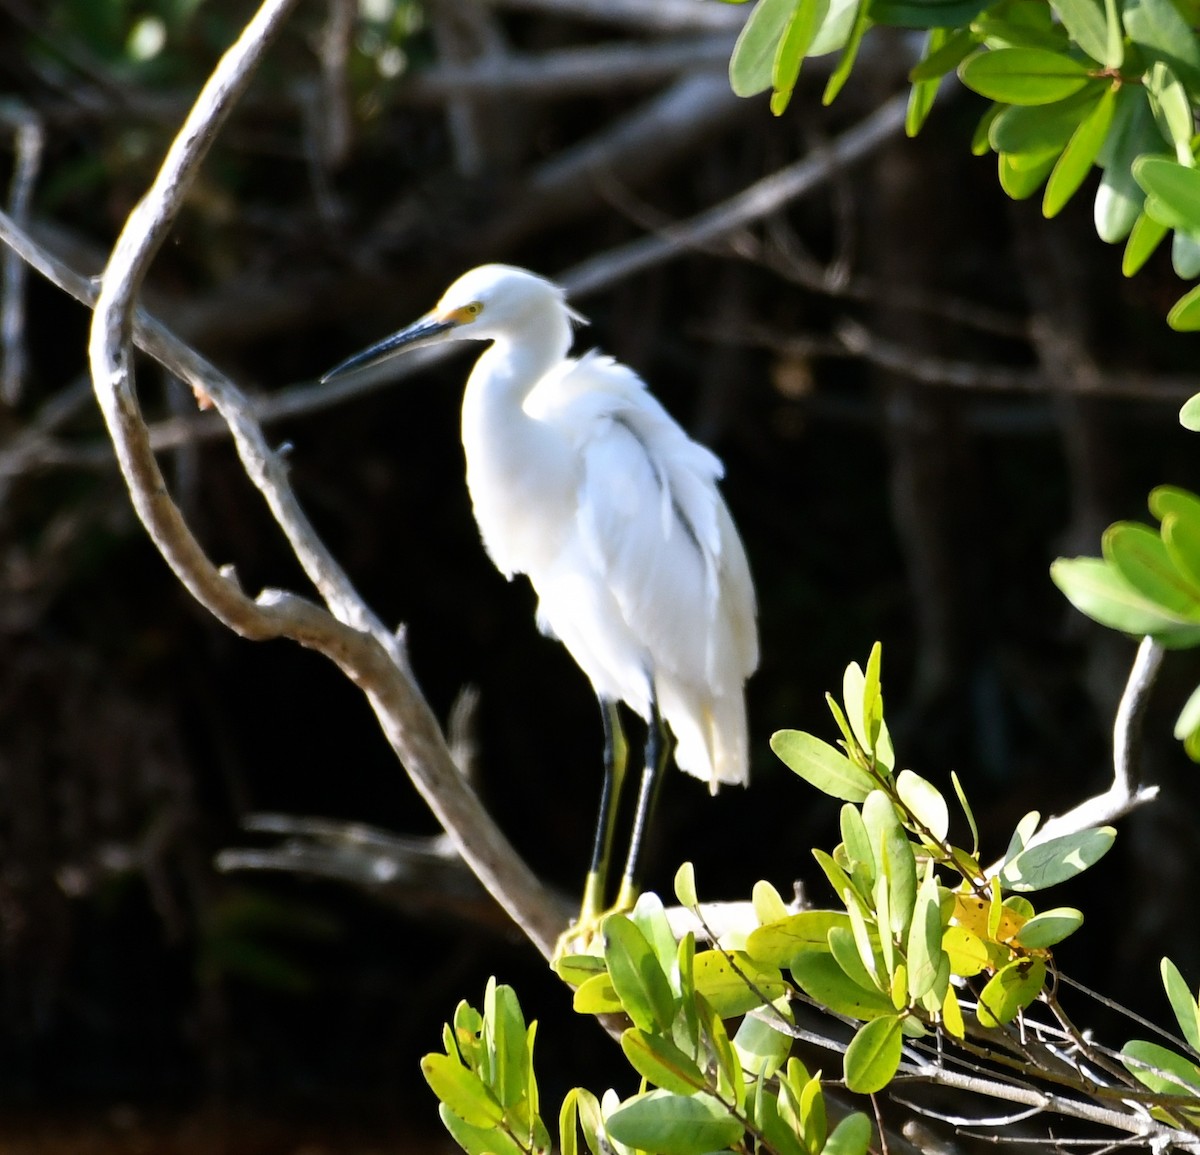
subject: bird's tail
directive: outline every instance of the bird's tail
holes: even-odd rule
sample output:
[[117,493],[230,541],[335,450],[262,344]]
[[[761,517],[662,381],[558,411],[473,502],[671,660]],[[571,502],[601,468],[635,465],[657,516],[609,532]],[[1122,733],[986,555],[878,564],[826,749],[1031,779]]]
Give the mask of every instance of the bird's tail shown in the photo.
[[657,689],[660,710],[676,738],[675,761],[681,770],[707,781],[714,795],[722,784],[746,785],[748,779],[748,737],[744,694],[740,688],[716,698],[698,688],[660,680]]

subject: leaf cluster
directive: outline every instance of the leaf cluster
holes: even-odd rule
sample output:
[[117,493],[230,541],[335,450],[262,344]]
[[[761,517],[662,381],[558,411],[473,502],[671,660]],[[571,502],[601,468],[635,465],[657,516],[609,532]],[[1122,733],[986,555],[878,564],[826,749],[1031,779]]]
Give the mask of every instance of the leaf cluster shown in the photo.
[[[1200,276],[1200,173],[1196,166],[1195,114],[1200,98],[1200,49],[1193,0],[893,0],[757,0],[729,62],[731,85],[741,96],[771,90],[771,109],[778,115],[788,105],[805,58],[840,52],[824,93],[825,104],[834,99],[848,78],[864,36],[876,24],[926,30],[922,59],[912,69],[907,131],[914,136],[926,121],[944,78],[954,71],[964,85],[991,101],[971,145],[976,153],[996,152],[1000,185],[1014,199],[1028,198],[1044,185],[1042,208],[1048,218],[1060,212],[1096,167],[1101,171],[1093,206],[1096,233],[1108,243],[1125,242],[1122,272],[1131,277],[1170,233],[1172,262],[1178,275],[1187,281]],[[1177,301],[1167,320],[1179,330],[1200,330],[1200,285]]]
[[[574,1088],[559,1110],[558,1139],[562,1153],[694,1155],[727,1150],[750,1155],[865,1155],[874,1133],[866,1113],[849,1112],[833,1127],[825,1087],[832,1081],[859,1095],[879,1093],[908,1071],[929,1077],[928,1055],[956,1046],[975,1058],[1018,1054],[1017,1070],[1031,1062],[1028,1038],[1070,1039],[1094,1066],[1078,1072],[1077,1093],[1099,1092],[1099,1101],[1134,1103],[1136,1129],[1152,1122],[1191,1136],[1200,1125],[1200,1004],[1170,960],[1163,960],[1163,983],[1185,1041],[1178,1050],[1136,1039],[1118,1051],[1091,1046],[1069,1023],[1057,1002],[1053,948],[1081,926],[1084,914],[1071,907],[1036,908],[1028,896],[1072,878],[1102,858],[1115,836],[1106,826],[1039,841],[1037,812],[1021,819],[998,863],[982,865],[975,816],[955,775],[952,799],[909,769],[898,770],[883,708],[878,645],[863,668],[853,662],[845,671],[842,700],[827,699],[841,737],[835,745],[801,731],[780,731],[771,742],[778,756],[811,786],[842,800],[839,843],[829,852],[813,851],[839,902],[831,909],[794,911],[766,881],[753,889],[754,929],[724,936],[718,945],[700,950],[691,931],[676,941],[659,898],[645,894],[630,915],[612,914],[604,921],[599,954],[559,956],[554,969],[575,990],[574,1007],[579,1013],[627,1019],[620,1046],[639,1084],[632,1096]],[[452,1134],[471,1155],[547,1151],[548,1131],[538,1115],[532,1035],[509,988],[488,985],[483,1015],[462,1003],[444,1034],[445,1054],[426,1056],[423,1066]],[[810,1069],[792,1053],[800,1001],[854,1026],[839,1079]],[[704,923],[690,863],[676,876],[676,898]],[[1034,1002],[1042,1002],[1058,1025],[1049,1027],[1031,1014]],[[1046,1051],[1061,1068],[1061,1045],[1051,1041]],[[1038,1069],[1053,1082],[1064,1077],[1053,1065]],[[951,840],[951,826],[960,827],[967,838]],[[1010,1091],[1012,1074],[992,1086]]]
[[752,958],[788,967],[797,986],[818,1004],[863,1023],[845,1056],[845,1081],[851,1091],[874,1092],[891,1081],[901,1062],[903,1040],[941,1029],[960,1040],[965,1036],[962,996],[972,991],[977,1024],[987,1030],[1010,1022],[1039,996],[1047,982],[1049,950],[1082,925],[1083,913],[1067,906],[1038,912],[1025,895],[1067,880],[1097,861],[1110,847],[1116,832],[1100,827],[1038,843],[1031,840],[1040,817],[1035,811],[1021,820],[999,865],[985,869],[980,863],[975,820],[956,775],[951,780],[972,843],[969,850],[949,842],[950,804],[934,785],[909,770],[894,771],[894,752],[883,717],[879,645],[875,645],[865,672],[851,663],[844,680],[844,705],[828,700],[842,736],[838,748],[804,732],[780,731],[772,739],[773,750],[793,771],[820,790],[842,800],[841,841],[831,853],[813,852],[844,909],[800,912],[760,927],[746,943]]
[[[1139,523],[1123,521],[1108,527],[1102,538],[1102,558],[1058,559],[1050,569],[1053,580],[1077,609],[1105,626],[1139,637],[1149,636],[1165,648],[1193,648],[1200,644],[1200,497],[1181,488],[1161,485],[1150,493],[1149,510],[1160,522],[1158,531]],[[1175,734],[1193,761],[1200,761],[1200,686],[1188,699],[1175,724]]]

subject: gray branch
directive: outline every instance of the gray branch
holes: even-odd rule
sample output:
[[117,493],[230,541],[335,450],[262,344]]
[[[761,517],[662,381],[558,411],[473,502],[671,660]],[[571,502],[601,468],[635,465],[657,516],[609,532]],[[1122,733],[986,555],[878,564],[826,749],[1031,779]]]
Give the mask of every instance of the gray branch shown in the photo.
[[266,0],[204,86],[149,191],[127,219],[102,278],[89,344],[94,387],[137,513],[160,552],[187,589],[226,625],[248,639],[288,637],[330,658],[368,697],[387,739],[459,851],[478,878],[543,953],[548,956],[564,923],[559,909],[494,824],[455,767],[435,718],[411,679],[402,650],[364,606],[316,536],[291,494],[282,462],[269,448],[234,384],[165,332],[148,327],[152,345],[171,347],[169,367],[200,395],[207,395],[230,426],[243,465],[263,495],[331,612],[285,591],[267,590],[252,600],[242,593],[227,570],[218,570],[205,554],[169,495],[154,455],[135,394],[132,350],[135,295],[217,131],[244,89],[295,0]]

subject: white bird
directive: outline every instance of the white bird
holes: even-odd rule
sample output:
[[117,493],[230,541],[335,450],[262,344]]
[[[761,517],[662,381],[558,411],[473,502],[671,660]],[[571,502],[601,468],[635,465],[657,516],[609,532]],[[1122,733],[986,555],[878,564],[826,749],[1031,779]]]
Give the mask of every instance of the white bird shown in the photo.
[[748,782],[748,749],[744,684],[758,662],[755,595],[744,549],[716,483],[724,471],[716,455],[690,439],[628,367],[595,352],[569,359],[574,314],[558,285],[522,269],[493,263],[473,269],[454,282],[427,316],[336,366],[323,380],[371,365],[414,345],[463,339],[490,341],[469,376],[461,410],[469,493],[484,545],[504,575],[527,574],[539,598],[537,621],[542,632],[561,640],[590,681],[601,704],[605,735],[605,771],[596,839],[578,929],[594,929],[602,916],[616,813],[625,771],[626,746],[616,707],[622,701],[648,723],[646,754],[626,865],[613,909],[629,909],[637,897],[639,852],[671,745],[663,721],[675,738],[674,759],[679,768],[708,782],[714,794],[719,784]]

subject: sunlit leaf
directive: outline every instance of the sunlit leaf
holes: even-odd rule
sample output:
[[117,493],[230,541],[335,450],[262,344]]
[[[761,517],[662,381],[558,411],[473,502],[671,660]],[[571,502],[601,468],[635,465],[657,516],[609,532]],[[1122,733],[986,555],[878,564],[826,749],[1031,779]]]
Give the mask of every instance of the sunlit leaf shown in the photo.
[[900,798],[915,820],[934,839],[940,841],[945,839],[949,828],[949,814],[945,798],[932,784],[906,768],[896,777],[896,789]]
[[1095,199],[1094,220],[1098,235],[1107,243],[1116,243],[1128,236],[1144,204],[1145,194],[1132,175],[1131,167],[1137,157],[1144,153],[1161,151],[1162,145],[1144,89],[1139,85],[1124,85],[1118,90],[1112,125],[1098,159],[1104,171]]
[[746,942],[747,953],[759,964],[780,967],[789,966],[796,954],[806,950],[827,951],[827,933],[832,926],[849,927],[849,916],[843,911],[806,910],[752,931]]
[[778,891],[772,884],[765,880],[758,880],[754,885],[752,892],[752,903],[755,916],[761,926],[790,916],[786,905]]
[[1020,929],[1013,941],[1026,949],[1046,949],[1062,941],[1080,927],[1085,919],[1082,912],[1074,908],[1064,907],[1049,910],[1033,915]]
[[1156,605],[1181,619],[1200,622],[1200,589],[1179,571],[1159,533],[1140,523],[1119,522],[1107,528],[1102,537],[1102,552],[1112,568],[1137,592]]
[[1200,45],[1193,30],[1170,0],[1124,0],[1121,6],[1125,29],[1132,41],[1150,56],[1167,63],[1193,93],[1200,92]]
[[471,1124],[457,1115],[443,1101],[438,1110],[444,1125],[458,1144],[470,1155],[527,1155],[511,1136],[498,1127],[488,1127]]
[[1066,881],[1090,867],[1107,853],[1116,837],[1113,827],[1099,827],[1061,836],[1027,848],[1005,864],[1000,876],[1001,884],[1009,890],[1025,893],[1045,888]]
[[828,1138],[822,1151],[822,1155],[866,1155],[873,1136],[872,1125],[868,1116],[860,1112],[854,1112],[841,1119]]
[[1197,998],[1192,993],[1177,966],[1168,958],[1161,959],[1160,970],[1165,991],[1182,1033],[1189,1046],[1195,1051],[1200,1052],[1200,1008],[1197,1004]]
[[1122,272],[1124,276],[1131,277],[1140,270],[1170,231],[1166,226],[1153,219],[1143,210],[1137,217],[1128,238],[1122,261]]
[[942,942],[943,931],[937,882],[930,862],[927,868],[917,895],[913,916],[907,939],[908,993],[914,999],[918,999],[934,988],[943,955]]
[[870,992],[849,978],[829,952],[808,951],[797,955],[792,961],[790,969],[797,984],[811,998],[832,1011],[859,1019],[869,1019],[884,1015],[894,1015],[895,1009],[889,996]]
[[428,1054],[421,1061],[421,1070],[427,1082],[442,1103],[467,1124],[478,1127],[491,1127],[504,1119],[504,1109],[492,1092],[474,1072],[467,1069],[457,1058],[442,1054]]
[[1095,107],[1077,128],[1055,165],[1048,180],[1043,201],[1043,213],[1048,219],[1058,214],[1078,189],[1091,170],[1110,129],[1115,108],[1116,88],[1109,87],[1103,94]]
[[1040,188],[1051,172],[1059,156],[1057,150],[1039,154],[1016,154],[1002,153],[998,156],[997,173],[999,182],[1004,192],[1011,198],[1018,201],[1029,198]]
[[980,1024],[986,1028],[993,1028],[1013,1020],[1020,1011],[1033,1002],[1044,986],[1046,974],[1045,964],[1038,958],[1027,958],[1012,962],[996,973],[985,986],[980,995],[976,1014]]
[[759,0],[737,38],[730,60],[729,71],[730,85],[735,94],[742,97],[749,97],[771,88],[776,52],[798,0]]
[[1077,609],[1105,626],[1136,636],[1153,635],[1169,646],[1185,646],[1200,643],[1200,630],[1155,604],[1135,590],[1103,560],[1090,558],[1057,559],[1051,566],[1051,578]]
[[1126,1067],[1142,1084],[1159,1093],[1171,1095],[1195,1097],[1200,1096],[1200,1067],[1184,1057],[1158,1044],[1140,1040],[1133,1040],[1125,1044],[1121,1051],[1121,1060]]
[[870,776],[834,747],[810,734],[794,730],[781,730],[772,735],[770,745],[775,754],[793,771],[821,791],[846,801],[862,803],[875,786]]
[[529,1076],[530,1060],[527,1045],[526,1026],[517,997],[512,988],[489,979],[485,993],[484,1012],[484,1060],[481,1073],[502,1104],[507,1107],[517,1103],[524,1096]]
[[917,891],[917,878],[914,852],[890,798],[881,791],[874,791],[864,802],[862,813],[864,823],[877,859],[879,878],[886,878],[891,931],[901,938],[907,935]]
[[774,1009],[745,1015],[732,1040],[733,1046],[737,1051],[743,1068],[762,1078],[770,1078],[786,1060],[792,1045],[792,1037],[779,1028],[787,1021],[784,1009],[777,1005]]
[[1097,0],[1053,0],[1051,5],[1072,38],[1088,56],[1097,61],[1105,60],[1107,49],[1107,30],[1104,6]]
[[577,1013],[598,1015],[620,1013],[625,1008],[608,972],[605,971],[588,979],[579,986],[574,993],[572,1006]]
[[842,927],[831,927],[828,936],[828,945],[831,953],[847,976],[864,989],[874,993],[879,991],[879,985],[865,966],[854,933],[849,929]]
[[621,1045],[626,1057],[637,1073],[653,1085],[682,1094],[690,1094],[705,1087],[705,1078],[695,1061],[666,1036],[650,1034],[632,1027],[621,1035]]
[[731,1146],[743,1135],[743,1127],[718,1100],[706,1094],[686,1096],[659,1090],[627,1100],[607,1115],[606,1127],[614,1139],[631,1147],[664,1155],[700,1155]]
[[963,61],[958,70],[959,77],[968,88],[992,100],[1019,105],[1042,105],[1061,100],[1082,89],[1091,79],[1092,70],[1086,65],[1071,57],[1042,48],[1023,47],[988,50],[974,54]]
[[694,961],[694,988],[707,999],[720,1016],[727,1018],[746,1013],[764,1002],[772,1002],[785,992],[786,986],[777,968],[760,965],[745,952],[727,952],[719,950],[709,950],[696,955]]
[[844,1059],[844,1075],[847,1089],[860,1094],[871,1094],[880,1090],[889,1083],[895,1074],[901,1058],[903,1038],[900,1027],[900,1017],[893,1014],[872,1020],[859,1029],[847,1048]]
[[626,1012],[638,1028],[645,1031],[663,1033],[669,1028],[675,1013],[675,1000],[667,978],[654,951],[644,935],[631,920],[620,914],[607,916],[603,924],[604,955],[612,982]]
[[[1177,301],[1169,312],[1167,318],[1169,326],[1177,331],[1190,332],[1200,329],[1200,286],[1196,286]],[[1195,415],[1195,408],[1190,401],[1184,405],[1180,415],[1181,424],[1190,429],[1200,428],[1197,423],[1198,419]]]
[[987,143],[997,152],[1037,155],[1061,151],[1096,106],[1101,93],[1085,89],[1065,99],[1050,104],[1037,106],[1011,106],[1000,109],[990,124]]

